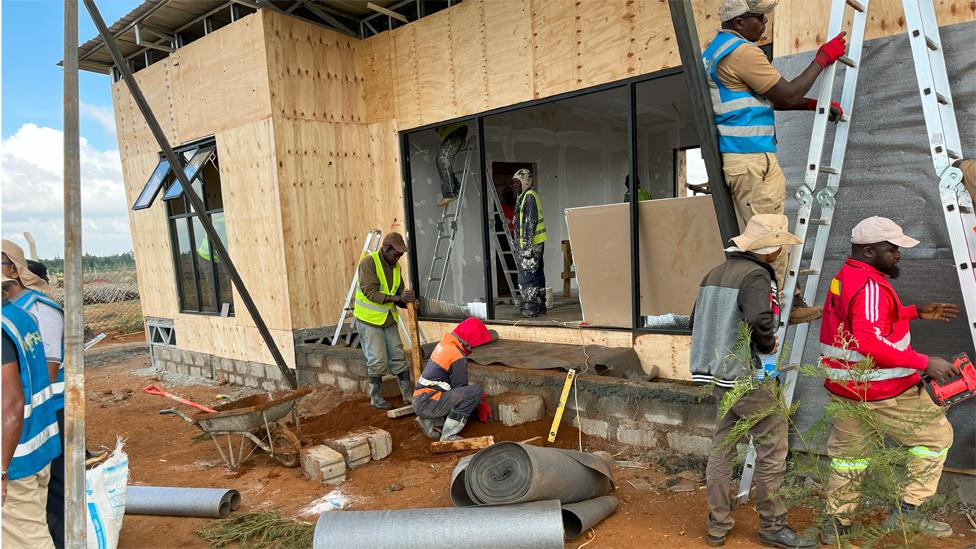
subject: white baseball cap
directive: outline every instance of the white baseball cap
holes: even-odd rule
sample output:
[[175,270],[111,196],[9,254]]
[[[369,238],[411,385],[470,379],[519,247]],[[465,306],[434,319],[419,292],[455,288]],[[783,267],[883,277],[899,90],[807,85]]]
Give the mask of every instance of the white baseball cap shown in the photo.
[[888,218],[877,216],[872,216],[861,221],[852,229],[851,240],[852,244],[873,244],[883,242],[887,242],[903,248],[911,248],[916,246],[921,242],[906,235],[900,226]]
[[766,14],[772,11],[778,4],[780,0],[723,0],[719,10],[719,15],[720,21],[724,23],[747,13]]

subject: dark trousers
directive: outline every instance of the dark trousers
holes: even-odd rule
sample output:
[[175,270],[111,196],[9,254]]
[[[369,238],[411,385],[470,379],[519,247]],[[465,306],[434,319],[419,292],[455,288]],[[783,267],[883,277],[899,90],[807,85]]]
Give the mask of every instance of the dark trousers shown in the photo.
[[527,257],[523,256],[521,249],[518,254],[518,282],[521,295],[521,310],[536,314],[544,314],[547,310],[545,303],[545,289],[546,283],[544,269],[544,242],[530,247],[531,254]]
[[50,478],[48,486],[47,502],[46,506],[47,522],[55,547],[60,548],[65,547],[64,532],[64,501],[65,479],[65,463],[64,459],[65,429],[64,409],[56,411],[57,422],[60,434],[61,446],[61,453],[51,461]]
[[418,418],[431,419],[445,418],[453,409],[466,416],[470,416],[480,403],[481,395],[483,391],[482,387],[476,384],[471,384],[440,393],[440,399],[434,400],[431,396],[438,393],[426,393],[420,396],[415,396],[413,400],[413,407]]
[[[734,520],[730,517],[731,501],[729,492],[731,481],[731,463],[736,451],[735,444],[725,445],[726,438],[737,421],[768,409],[774,402],[774,394],[769,387],[763,386],[751,391],[739,399],[725,416],[720,419],[713,436],[711,449],[706,468],[706,492],[710,511],[707,522],[708,535],[719,537],[725,535],[734,527]],[[787,507],[777,494],[784,480],[788,450],[788,427],[786,419],[778,412],[765,417],[749,430],[755,441],[757,454],[754,477],[756,509],[760,515],[759,532],[763,534],[773,534],[787,524]],[[719,403],[727,390],[715,387],[714,394]]]
[[448,198],[456,196],[460,186],[460,182],[454,173],[453,168],[453,163],[454,159],[466,141],[468,130],[467,126],[461,126],[447,135],[442,142],[436,158],[436,165],[439,176],[441,180],[441,189],[443,197]]

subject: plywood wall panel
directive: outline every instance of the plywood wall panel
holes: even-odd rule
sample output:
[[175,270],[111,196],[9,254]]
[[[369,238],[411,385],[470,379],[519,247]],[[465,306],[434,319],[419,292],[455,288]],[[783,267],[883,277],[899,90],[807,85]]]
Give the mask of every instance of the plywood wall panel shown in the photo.
[[501,2],[488,0],[473,0],[480,8],[482,20],[484,24],[486,70],[487,74],[487,109],[496,108],[530,100],[534,97],[533,54],[533,39],[529,0],[505,0]]
[[449,18],[451,66],[453,73],[455,112],[460,115],[481,112],[488,109],[488,66],[486,48],[486,31],[483,19],[482,3],[477,1],[459,3],[457,8],[446,12]]
[[546,97],[581,87],[578,75],[577,45],[580,31],[578,14],[579,2],[540,0],[532,0],[530,17],[532,25],[534,94],[536,98]]
[[393,79],[395,84],[394,93],[394,102],[397,121],[399,126],[406,128],[414,127],[421,124],[419,86],[417,70],[418,60],[415,41],[415,25],[407,25],[390,31],[392,38],[392,57]]
[[[112,84],[113,103],[115,107],[117,137],[122,158],[129,158],[161,150],[123,80]],[[164,133],[169,140],[174,141],[178,139],[178,135],[171,92],[171,61],[164,60],[138,72],[135,76],[138,84]]]
[[391,61],[392,49],[390,32],[379,34],[364,40],[360,49],[361,61],[364,79],[364,86],[366,117],[368,123],[393,119],[395,115],[393,92],[395,85]]
[[[275,364],[270,352],[256,328],[229,323],[227,318],[204,315],[181,315],[174,320],[179,349],[215,355],[236,360],[256,362],[267,364]],[[271,334],[289,367],[295,368],[294,340],[291,330],[271,330]]]
[[[441,11],[424,19],[425,25],[418,25],[415,30],[415,47],[418,61],[416,65],[421,122],[425,123],[450,118],[457,110],[455,99],[455,85],[453,67],[455,61],[452,49],[450,11]],[[468,46],[474,48],[476,44]]]
[[[221,176],[221,184],[229,251],[265,322],[270,329],[289,330],[291,325],[288,297],[288,275],[285,264],[276,163],[276,151],[271,119],[267,119],[220,132],[216,136]],[[255,326],[235,289],[236,323],[241,326]]]
[[583,88],[636,75],[636,66],[631,63],[632,53],[631,49],[635,3],[628,0],[591,0],[586,2],[585,8],[578,11],[577,47],[575,52],[578,72],[578,84]]

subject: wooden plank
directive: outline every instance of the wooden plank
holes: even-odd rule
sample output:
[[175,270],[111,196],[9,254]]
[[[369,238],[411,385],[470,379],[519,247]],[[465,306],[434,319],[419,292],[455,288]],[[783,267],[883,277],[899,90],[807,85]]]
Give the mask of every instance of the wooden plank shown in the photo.
[[579,72],[577,84],[581,87],[587,87],[634,76],[637,69],[635,65],[630,63],[630,52],[634,2],[626,0],[589,0],[578,14],[578,46],[576,50],[577,66]]
[[455,103],[453,116],[460,116],[481,112],[488,109],[488,86],[486,42],[486,30],[482,16],[482,2],[473,1],[461,3],[447,12],[449,19],[451,66],[453,71],[454,95]]
[[399,408],[392,409],[387,411],[387,418],[394,419],[411,415],[415,413],[411,405],[407,405]]
[[658,2],[651,0],[645,0],[636,3],[633,15],[632,32],[632,50],[628,55],[633,55],[636,74],[644,74],[675,66],[681,65],[670,17],[670,12],[666,2]]
[[424,18],[415,28],[415,43],[417,62],[414,69],[417,75],[420,110],[420,125],[449,119],[457,113],[453,67],[455,62],[451,46],[450,11],[442,11]]
[[[287,276],[281,221],[281,207],[278,192],[277,166],[273,127],[270,119],[266,119],[217,133],[216,139],[227,236],[227,247],[264,320],[270,329],[290,330],[292,326],[289,307]],[[241,304],[242,300],[235,289],[236,323],[243,326],[254,326],[253,320]],[[255,260],[255,250],[260,250],[260,260]]]
[[454,441],[436,441],[431,443],[431,449],[434,454],[442,453],[482,449],[490,446],[494,444],[494,437],[489,435],[487,436],[482,436],[462,439]]
[[392,67],[395,86],[393,96],[397,123],[398,127],[406,129],[420,125],[420,101],[417,71],[418,60],[415,42],[415,24],[411,24],[390,31],[393,45]]
[[391,61],[392,49],[391,33],[382,33],[366,39],[360,49],[363,68],[366,117],[368,123],[393,119],[395,115],[393,94],[395,86]]
[[581,88],[578,72],[576,51],[580,33],[577,16],[580,9],[576,3],[542,0],[531,0],[531,13],[533,45],[533,70],[535,87],[534,92],[536,98],[542,98]]
[[505,2],[482,0],[467,0],[480,6],[484,26],[487,97],[487,108],[489,109],[531,100],[534,96],[532,30],[529,0],[509,0]]
[[[498,332],[500,338],[510,340],[579,345],[598,345],[610,347],[632,347],[633,335],[628,331],[604,330],[589,328],[576,329],[572,328],[532,326],[519,326],[504,324],[491,324],[490,328]],[[453,330],[457,323],[428,321],[421,321],[421,328],[429,340],[438,341],[445,334]]]

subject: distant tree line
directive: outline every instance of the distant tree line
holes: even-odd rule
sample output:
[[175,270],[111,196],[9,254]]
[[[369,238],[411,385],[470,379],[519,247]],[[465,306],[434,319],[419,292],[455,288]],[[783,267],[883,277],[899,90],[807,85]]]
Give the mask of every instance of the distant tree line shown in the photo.
[[[134,255],[132,251],[128,251],[120,254],[99,256],[85,253],[82,259],[82,267],[84,271],[94,271],[98,272],[128,270],[135,270],[135,264]],[[38,260],[46,266],[50,274],[63,273],[64,267],[64,258],[56,257],[52,259],[44,259]]]

